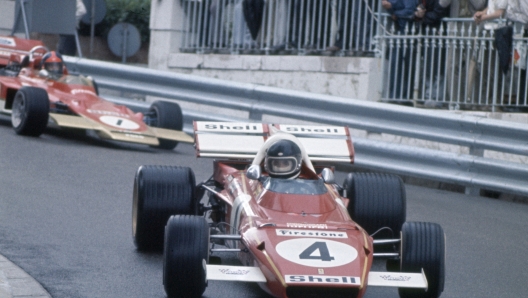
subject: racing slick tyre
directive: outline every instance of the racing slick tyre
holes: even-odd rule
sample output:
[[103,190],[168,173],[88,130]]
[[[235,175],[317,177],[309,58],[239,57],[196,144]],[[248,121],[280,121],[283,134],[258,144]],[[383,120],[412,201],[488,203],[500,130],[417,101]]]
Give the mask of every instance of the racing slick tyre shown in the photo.
[[40,136],[44,131],[46,129],[49,118],[49,112],[50,106],[48,94],[44,89],[34,87],[24,86],[17,91],[12,106],[12,113],[11,118],[12,126],[16,133],[20,135],[33,136]]
[[[400,233],[401,227],[406,219],[406,201],[405,188],[403,182],[399,176],[380,173],[361,173],[349,173],[343,184],[347,197],[350,201],[347,208],[351,218],[363,228],[371,235],[377,232],[374,238],[398,238]],[[388,228],[391,230],[379,230],[384,228]]]
[[187,214],[192,215],[197,213],[197,204],[195,200],[195,177],[192,169],[186,167],[164,166],[141,166],[136,173],[134,182],[132,220],[132,226],[134,241],[138,250],[142,251],[159,250],[163,249],[163,231],[169,217],[176,214]]
[[422,267],[427,279],[428,285],[428,290],[418,289],[400,288],[399,293],[401,298],[435,298],[440,296],[444,289],[445,271],[445,236],[442,228],[439,224],[426,222],[407,222],[402,226],[401,237],[401,272],[421,273]]
[[[157,127],[181,131],[183,127],[183,117],[182,112],[180,106],[176,103],[161,101],[153,102],[149,110],[148,114],[151,118],[150,123],[152,123],[152,126]],[[178,142],[171,140],[165,140],[161,139],[156,147],[161,149],[172,150],[177,146]]]
[[165,230],[165,241],[163,253],[163,282],[166,293],[168,297],[201,297],[207,285],[206,274],[206,265],[209,253],[209,227],[205,218],[201,216],[179,215],[175,215],[170,217]]

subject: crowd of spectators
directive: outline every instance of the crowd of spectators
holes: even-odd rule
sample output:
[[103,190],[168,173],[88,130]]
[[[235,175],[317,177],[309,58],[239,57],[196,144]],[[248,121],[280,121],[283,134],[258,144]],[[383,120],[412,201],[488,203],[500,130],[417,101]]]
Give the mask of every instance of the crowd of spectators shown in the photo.
[[[426,37],[421,41],[415,38],[411,41],[424,43],[427,35],[446,35],[448,31],[442,19],[448,17],[473,17],[475,27],[482,27],[486,30],[495,30],[497,25],[491,22],[496,19],[508,20],[517,37],[528,37],[525,27],[528,22],[528,1],[524,0],[228,0],[209,0],[201,2],[209,6],[193,10],[199,12],[199,39],[195,47],[232,47],[227,40],[223,43],[220,37],[233,38],[235,47],[261,47],[264,41],[267,53],[275,54],[285,50],[294,53],[298,49],[307,49],[320,54],[342,54],[354,51],[364,53],[374,53],[373,38],[378,28],[379,11],[390,14],[392,35],[403,35],[419,33]],[[448,70],[446,63],[450,57],[447,49],[434,46],[423,46],[418,49],[412,47],[410,40],[398,40],[399,46],[390,45],[385,55],[389,60],[388,90],[387,95],[389,99],[412,99],[417,89],[412,87],[415,79],[414,63],[419,60],[423,85],[418,96],[439,100],[444,100],[438,90],[445,90],[444,86]],[[223,28],[227,25],[221,19],[225,5],[233,5],[233,14],[229,16],[235,21],[229,29]],[[526,64],[520,72],[520,82],[526,82]],[[520,88],[519,97],[524,98],[524,83]],[[493,68],[493,65],[481,65],[480,69],[488,67]],[[247,34],[249,28],[253,29],[251,35]],[[253,11],[247,12],[252,3]],[[254,5],[257,1],[261,5]],[[258,31],[254,31],[256,24]]]

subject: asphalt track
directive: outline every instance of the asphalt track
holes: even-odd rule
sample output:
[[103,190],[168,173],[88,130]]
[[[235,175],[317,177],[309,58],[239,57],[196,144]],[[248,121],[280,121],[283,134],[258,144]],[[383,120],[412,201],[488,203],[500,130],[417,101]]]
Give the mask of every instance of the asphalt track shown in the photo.
[[[39,138],[20,137],[14,134],[7,117],[0,115],[0,252],[6,259],[0,258],[0,265],[16,265],[8,268],[0,266],[0,290],[4,275],[9,283],[18,274],[17,287],[35,286],[32,278],[21,279],[25,271],[53,297],[165,297],[162,282],[162,254],[144,254],[136,251],[131,237],[131,209],[133,178],[138,166],[145,164],[159,164],[189,166],[194,169],[198,181],[205,180],[211,174],[212,164],[210,159],[196,159],[192,145],[181,144],[173,151],[164,151],[142,146],[101,141],[90,136],[50,129]],[[528,274],[525,250],[528,246],[528,206],[520,204],[407,185],[408,220],[439,222],[444,229],[447,239],[446,285],[443,297],[525,297],[528,290]],[[256,284],[232,283],[211,281],[203,297],[268,297]],[[398,297],[396,289],[369,288],[366,297]],[[236,260],[223,254],[223,262],[236,264]],[[344,173],[338,173],[338,181],[343,181]],[[16,283],[6,284],[10,291]]]

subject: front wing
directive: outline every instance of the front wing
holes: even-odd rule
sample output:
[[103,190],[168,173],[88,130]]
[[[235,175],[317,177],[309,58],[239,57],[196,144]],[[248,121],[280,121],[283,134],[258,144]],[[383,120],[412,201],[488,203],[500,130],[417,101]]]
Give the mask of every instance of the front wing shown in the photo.
[[[419,273],[393,272],[379,272],[371,271],[368,276],[368,286],[378,286],[404,288],[420,288],[427,289],[428,285],[426,277],[423,271]],[[236,266],[214,265],[207,265],[207,279],[210,280],[235,281],[252,282],[267,282],[259,267]],[[326,276],[319,276],[324,279]]]
[[111,129],[89,119],[79,116],[65,115],[63,114],[49,113],[51,120],[56,123],[59,127],[90,130],[94,130],[101,138],[119,141],[129,142],[155,146],[159,145],[158,139],[163,139],[189,143],[193,143],[195,141],[192,137],[181,131],[172,130],[163,128],[151,127],[145,132],[139,132],[116,130]]

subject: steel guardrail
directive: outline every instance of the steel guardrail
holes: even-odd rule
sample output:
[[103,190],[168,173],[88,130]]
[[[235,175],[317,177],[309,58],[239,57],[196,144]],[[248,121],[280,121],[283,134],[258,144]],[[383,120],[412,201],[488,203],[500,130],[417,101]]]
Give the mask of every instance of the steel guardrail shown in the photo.
[[[436,142],[468,147],[473,155],[456,154],[418,147],[358,138],[354,138],[356,153],[355,166],[362,168],[385,171],[409,176],[463,185],[470,189],[481,188],[528,196],[528,165],[509,161],[491,159],[483,157],[484,150],[490,150],[528,156],[528,127],[521,123],[503,121],[459,113],[418,109],[402,106],[289,90],[246,83],[240,83],[157,70],[134,66],[70,57],[65,57],[69,69],[94,77],[99,87],[113,90],[147,95],[248,112],[249,116],[245,121],[262,121],[262,114],[326,124],[341,125],[370,132],[383,133]],[[238,121],[244,119],[211,114],[207,112],[184,110],[184,120],[188,126],[192,120],[223,120]]]

